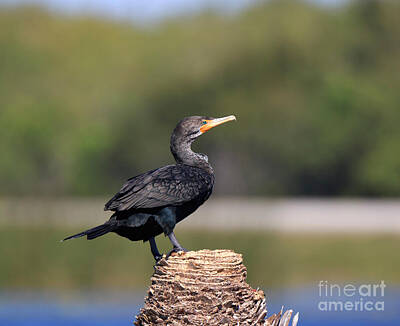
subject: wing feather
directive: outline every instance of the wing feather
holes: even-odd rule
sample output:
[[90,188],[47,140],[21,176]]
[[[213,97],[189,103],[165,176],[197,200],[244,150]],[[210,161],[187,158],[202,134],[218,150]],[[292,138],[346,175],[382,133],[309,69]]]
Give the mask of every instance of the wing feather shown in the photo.
[[144,174],[128,179],[119,192],[109,201],[105,204],[105,210],[118,211],[123,211],[131,209],[139,209],[181,205],[186,202],[193,200],[204,192],[208,191],[211,183],[210,176],[204,170],[197,168],[184,165],[170,165],[159,169],[150,171]]

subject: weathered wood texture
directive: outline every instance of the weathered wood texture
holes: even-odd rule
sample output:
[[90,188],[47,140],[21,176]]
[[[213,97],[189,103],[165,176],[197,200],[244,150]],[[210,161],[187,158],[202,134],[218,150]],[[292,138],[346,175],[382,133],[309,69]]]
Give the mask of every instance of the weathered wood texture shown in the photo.
[[[179,253],[172,256],[167,260],[163,258],[155,267],[155,271],[151,280],[151,286],[145,299],[145,304],[137,318],[135,325],[289,325],[292,313],[290,309],[282,315],[282,311],[266,319],[266,299],[263,291],[251,288],[246,282],[247,270],[243,264],[241,255],[229,250],[201,250],[195,252]],[[298,314],[293,320],[293,326],[297,324]]]

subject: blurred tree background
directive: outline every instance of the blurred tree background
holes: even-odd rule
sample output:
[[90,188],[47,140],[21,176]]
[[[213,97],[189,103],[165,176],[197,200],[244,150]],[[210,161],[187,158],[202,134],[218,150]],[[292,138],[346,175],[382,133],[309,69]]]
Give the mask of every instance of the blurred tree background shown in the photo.
[[190,17],[179,17],[145,27],[122,22],[91,17],[59,15],[38,7],[0,8],[0,193],[4,195],[109,195],[115,192],[126,178],[171,162],[168,137],[178,120],[189,115],[221,116],[235,113],[238,119],[237,123],[222,127],[201,138],[194,146],[196,150],[207,153],[218,175],[217,193],[227,195],[310,196],[400,196],[400,91],[400,2],[376,1],[352,1],[340,7],[323,7],[303,1],[275,1],[261,2],[235,15],[223,15],[209,11]]

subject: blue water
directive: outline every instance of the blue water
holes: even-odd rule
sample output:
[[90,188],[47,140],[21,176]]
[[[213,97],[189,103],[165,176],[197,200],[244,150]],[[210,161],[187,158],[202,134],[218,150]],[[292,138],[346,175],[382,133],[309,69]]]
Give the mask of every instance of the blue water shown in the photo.
[[[28,293],[16,292],[0,292],[0,325],[15,326],[60,326],[69,325],[114,326],[131,325],[143,302],[145,291],[132,294],[98,292],[82,293],[52,293],[32,292]],[[385,296],[381,298],[372,298],[375,300],[384,301],[384,311],[319,311],[318,304],[321,300],[316,286],[294,289],[267,291],[267,299],[268,315],[279,311],[282,304],[296,311],[300,311],[300,325],[321,325],[328,326],[333,325],[350,326],[361,325],[365,326],[374,325],[396,325],[400,319],[400,288],[388,286],[385,292]],[[344,298],[334,297],[328,300],[341,300]],[[356,297],[351,300],[358,300]]]
[[2,293],[0,296],[0,325],[15,326],[61,326],[72,325],[79,326],[88,325],[95,326],[106,325],[110,326],[125,325],[131,325],[142,304],[145,293],[136,293],[132,296],[125,293],[114,293],[111,295],[105,292],[97,293],[70,293],[66,294],[48,293],[38,293],[32,292],[28,293]]

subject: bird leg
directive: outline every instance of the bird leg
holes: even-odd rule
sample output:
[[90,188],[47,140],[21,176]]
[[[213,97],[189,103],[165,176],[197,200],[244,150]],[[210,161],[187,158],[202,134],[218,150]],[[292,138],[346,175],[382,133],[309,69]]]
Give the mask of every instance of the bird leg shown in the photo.
[[177,240],[175,235],[174,232],[171,232],[168,236],[173,246],[173,249],[167,254],[167,258],[174,252],[178,252],[182,251],[187,252],[187,250],[181,246]]
[[149,240],[151,251],[153,255],[153,256],[157,263],[162,257],[162,256],[159,252],[156,244],[154,236],[153,238],[152,236]]

